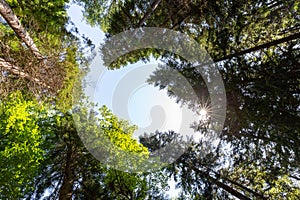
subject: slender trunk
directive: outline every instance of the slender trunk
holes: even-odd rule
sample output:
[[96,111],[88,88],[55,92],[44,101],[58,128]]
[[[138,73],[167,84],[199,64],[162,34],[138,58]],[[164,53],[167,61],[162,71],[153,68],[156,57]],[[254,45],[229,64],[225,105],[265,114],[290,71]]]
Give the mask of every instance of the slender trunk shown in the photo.
[[68,146],[66,161],[64,172],[64,176],[62,185],[60,189],[59,196],[59,200],[70,200],[72,199],[72,195],[74,183],[74,172],[72,168],[72,148]]
[[6,21],[14,31],[17,35],[26,45],[33,53],[38,59],[43,59],[43,57],[39,51],[33,40],[25,29],[24,29],[16,15],[14,13],[10,6],[9,6],[5,0],[0,0],[0,13]]
[[239,187],[248,192],[253,194],[256,198],[261,199],[265,199],[267,198],[263,196],[263,195],[256,192],[250,189],[239,183],[227,178],[225,178],[223,179],[231,183],[232,184],[233,184]]
[[0,58],[0,68],[1,68],[8,71],[9,72],[22,78],[26,79],[44,87],[50,89],[50,86],[49,86],[37,78],[33,77],[27,73],[22,71],[20,68],[14,65],[9,62],[8,62],[2,58]]
[[141,27],[145,22],[151,15],[157,7],[161,2],[163,0],[157,0],[151,5],[151,9],[147,12],[145,14],[139,23],[137,27]]
[[[141,27],[151,15],[155,10],[159,4],[160,4],[162,0],[156,0],[151,6],[150,10],[144,14],[144,15],[140,22],[138,23],[137,28]],[[133,34],[134,35],[137,33],[138,29],[136,29]]]
[[296,34],[291,35],[280,39],[274,40],[270,42],[260,45],[244,50],[241,51],[236,53],[231,54],[215,60],[213,61],[218,62],[223,61],[228,59],[242,55],[253,52],[273,46],[290,41],[296,39],[300,38],[300,33],[296,33]]
[[298,177],[295,175],[289,175],[289,177],[290,177],[297,180],[298,181],[300,181],[300,177]]

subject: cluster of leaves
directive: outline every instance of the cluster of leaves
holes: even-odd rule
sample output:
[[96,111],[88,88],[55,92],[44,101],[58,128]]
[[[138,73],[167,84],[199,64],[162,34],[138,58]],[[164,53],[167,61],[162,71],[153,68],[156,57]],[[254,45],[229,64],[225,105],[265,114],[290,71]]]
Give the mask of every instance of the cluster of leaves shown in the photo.
[[[100,113],[103,118],[99,120],[99,125],[104,132],[105,134],[110,140],[113,144],[123,150],[130,152],[134,152],[142,154],[148,155],[148,149],[143,146],[143,145],[138,143],[135,139],[132,138],[134,132],[137,128],[137,126],[130,126],[128,122],[124,120],[118,120],[116,116],[105,106],[104,106],[100,108]],[[122,134],[118,134],[120,133],[120,130]]]
[[[152,174],[130,173],[119,171],[101,163],[86,149],[78,135],[78,130],[90,130],[89,138],[96,136],[105,137],[119,151],[132,152],[141,157],[146,157],[150,154],[145,147],[131,137],[136,128],[123,120],[119,120],[106,106],[100,109],[101,114],[100,118],[90,115],[86,124],[75,124],[72,117],[76,118],[76,112],[70,115],[71,95],[76,86],[81,96],[81,79],[84,74],[79,71],[86,65],[81,44],[73,29],[67,32],[68,19],[66,12],[66,1],[6,1],[20,22],[22,27],[34,41],[39,52],[30,51],[30,47],[24,45],[24,39],[13,30],[9,22],[1,20],[1,60],[3,65],[1,79],[0,158],[1,173],[0,178],[0,199],[39,199],[43,198],[66,199],[143,199],[149,196],[164,196],[159,190],[168,186],[164,184],[160,187],[156,186],[158,176],[154,177]],[[57,102],[51,106],[41,100],[44,96],[52,103],[53,99]],[[39,102],[44,102],[45,109],[34,100],[26,100],[36,96]],[[36,53],[41,54],[46,58],[36,57]],[[108,144],[100,140],[104,148]]]
[[45,110],[34,101],[27,100],[22,96],[20,92],[16,92],[9,95],[6,99],[2,99],[0,105],[0,110],[1,114],[0,121],[0,179],[0,199],[15,199],[20,198],[21,194],[33,188],[33,180],[37,173],[45,152],[42,147],[45,138],[43,136],[39,124],[44,114]]
[[[62,113],[53,107],[46,109],[35,102],[27,99],[20,92],[16,92],[1,101],[1,124],[0,129],[1,134],[0,163],[1,169],[0,184],[1,198],[8,199],[16,199],[23,198],[30,199],[51,198],[68,199],[72,198],[79,199],[143,199],[149,196],[163,196],[160,190],[168,185],[158,186],[157,178],[161,176],[163,181],[163,175],[158,173],[154,178],[152,173],[144,174],[140,173],[132,174],[125,172],[119,171],[100,162],[94,157],[89,152],[82,143],[77,133],[76,126],[70,113]],[[94,117],[89,119],[94,122],[100,122],[96,127],[102,126],[103,129],[95,128],[96,123],[92,123],[86,128],[95,131],[99,131],[107,136],[116,146],[124,151],[130,151],[145,156],[149,154],[147,149],[132,138],[128,131],[133,131],[135,127],[129,126],[128,122],[119,119],[115,116],[105,106],[101,110],[101,119]],[[111,132],[107,129],[113,129]]]
[[[69,198],[82,199],[144,199],[150,195],[163,196],[161,189],[165,189],[168,185],[156,186],[159,176],[166,182],[163,175],[158,172],[155,178],[153,174],[149,173],[132,173],[116,170],[115,167],[104,163],[105,153],[116,153],[116,155],[110,155],[109,159],[114,159],[114,157],[122,161],[130,158],[122,158],[121,155],[117,155],[118,151],[134,152],[140,156],[140,158],[145,157],[149,154],[148,150],[131,137],[131,131],[136,128],[133,126],[129,126],[128,122],[119,119],[109,110],[102,106],[100,118],[94,116],[90,113],[87,123],[83,121],[79,124],[77,120],[73,121],[73,117],[78,119],[78,113],[61,113],[57,112],[49,119],[53,123],[44,123],[52,133],[51,137],[47,137],[48,145],[48,149],[44,160],[41,164],[41,172],[35,177],[35,189],[25,195],[27,199],[38,199],[42,197],[47,190],[48,198],[71,199]],[[83,144],[88,141],[93,141],[94,143],[89,145],[97,144],[97,150],[101,149],[101,162],[96,159],[98,154],[96,154]],[[109,142],[113,144],[113,152],[104,152],[110,147]],[[77,131],[85,131],[80,133]]]

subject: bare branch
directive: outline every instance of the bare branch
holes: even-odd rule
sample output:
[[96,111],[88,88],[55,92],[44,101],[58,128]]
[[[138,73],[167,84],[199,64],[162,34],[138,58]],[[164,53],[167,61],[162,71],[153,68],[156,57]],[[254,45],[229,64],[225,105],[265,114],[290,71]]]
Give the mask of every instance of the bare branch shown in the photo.
[[24,78],[35,83],[44,87],[45,88],[51,89],[51,87],[37,78],[33,77],[29,74],[23,71],[18,67],[14,65],[2,58],[0,58],[0,68],[3,68],[5,70],[9,71],[9,72],[22,78]]

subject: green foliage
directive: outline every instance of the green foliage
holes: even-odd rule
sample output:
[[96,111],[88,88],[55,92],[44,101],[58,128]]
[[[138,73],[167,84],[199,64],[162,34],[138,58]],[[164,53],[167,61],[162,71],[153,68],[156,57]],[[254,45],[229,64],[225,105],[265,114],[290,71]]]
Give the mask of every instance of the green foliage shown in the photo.
[[[50,199],[66,198],[65,194],[71,193],[73,199],[164,199],[163,191],[167,187],[166,176],[174,177],[182,191],[181,199],[232,199],[234,195],[245,195],[252,198],[289,199],[299,199],[299,134],[299,39],[260,49],[247,54],[237,53],[299,32],[299,1],[293,1],[196,1],[164,0],[151,12],[151,1],[116,0],[108,1],[75,0],[85,9],[84,15],[89,24],[101,27],[107,36],[107,43],[112,35],[141,26],[170,28],[191,36],[203,46],[217,63],[225,82],[228,101],[227,119],[219,147],[215,149],[215,153],[202,155],[208,145],[202,142],[192,144],[186,153],[163,171],[152,173],[139,173],[131,174],[113,169],[113,165],[105,165],[97,160],[85,147],[82,143],[91,142],[95,150],[103,150],[99,156],[108,160],[107,155],[113,155],[126,167],[138,167],[144,158],[148,158],[151,152],[158,149],[177,137],[174,133],[158,133],[147,140],[141,139],[142,144],[132,138],[136,127],[117,117],[105,106],[100,109],[100,117],[88,113],[88,107],[78,113],[69,114],[73,89],[78,87],[81,95],[81,79],[84,75],[83,68],[86,60],[75,31],[67,31],[66,0],[51,1],[37,0],[32,1],[18,0],[9,0],[8,2],[49,63],[54,63],[49,67],[34,59],[6,22],[0,24],[0,38],[1,58],[6,58],[33,77],[44,80],[54,87],[55,95],[38,87],[33,83],[22,81],[15,75],[1,76],[1,95],[22,88],[24,93],[40,91],[37,96],[45,95],[56,102],[56,107],[46,111],[35,102],[27,100],[19,93],[12,94],[0,101],[0,199],[16,199],[24,196],[28,199],[40,199],[47,190]],[[157,58],[162,58],[167,66],[179,70],[188,80],[199,97],[208,98],[207,90],[198,72],[182,59],[167,52],[153,49],[143,49],[130,52],[112,63],[109,68],[118,68],[140,60],[148,61],[151,55]],[[164,66],[153,75],[149,81],[157,86],[169,88],[169,95],[174,97],[173,88],[178,90],[177,101],[197,107],[197,102],[190,100],[188,95],[176,84],[176,80],[168,80],[168,69]],[[126,166],[127,156],[137,154],[136,166]],[[150,15],[142,24],[142,19],[149,11]],[[105,53],[109,56],[115,54],[114,49]],[[74,123],[73,118],[77,120],[81,123]]]
[[38,123],[39,121],[39,116],[43,109],[35,102],[24,99],[20,92],[12,93],[7,99],[2,100],[0,104],[1,115],[0,120],[0,199],[15,199],[21,197],[22,193],[27,191],[33,187],[33,179],[37,172],[41,162],[43,159],[44,151],[42,147],[44,140],[41,130]]
[[26,26],[31,26],[36,32],[31,33],[53,33],[49,35],[51,37],[52,34],[58,34],[62,32],[65,28],[64,26],[67,22],[68,18],[67,13],[65,9],[66,5],[70,0],[55,0],[57,1],[41,0],[30,1],[22,0],[8,0],[7,2],[12,8],[15,13],[21,21],[22,24]]
[[[266,169],[260,169],[259,170],[260,166],[249,165],[247,166],[241,166],[241,168],[237,167],[235,168],[233,173],[229,175],[233,179],[238,179],[242,176],[244,180],[251,180],[249,181],[243,181],[243,185],[251,188],[256,191],[265,191],[264,194],[265,197],[271,199],[290,199],[288,200],[297,199],[300,197],[300,189],[298,184],[293,183],[293,179],[286,174],[284,175],[277,175],[276,173],[270,172]],[[252,194],[246,194],[250,196]],[[280,169],[277,170],[280,171]]]
[[[183,189],[183,196],[199,199],[210,199],[215,198],[226,199],[246,195],[254,198],[287,199],[299,199],[299,177],[292,178],[291,174],[299,174],[299,143],[300,139],[299,100],[299,1],[206,1],[162,1],[150,15],[142,25],[142,19],[150,9],[152,3],[143,1],[126,1],[115,9],[99,5],[94,8],[110,14],[105,16],[110,23],[101,28],[106,32],[107,40],[102,47],[104,57],[114,55],[116,50],[105,51],[105,47],[112,35],[141,26],[167,28],[179,31],[192,37],[204,47],[216,63],[219,68],[225,83],[228,106],[226,123],[222,135],[222,144],[216,151],[216,155],[210,155],[204,158],[200,157],[202,144],[195,144],[194,150],[182,156],[170,170],[179,181],[178,185]],[[166,66],[162,66],[148,81],[161,88],[169,88],[169,95],[173,97],[172,89],[176,88],[178,96],[174,96],[178,102],[186,103],[195,108],[199,107],[199,103],[209,103],[207,89],[198,71],[189,63],[166,52],[158,51],[153,53],[154,49],[143,49],[130,52],[110,65],[109,68],[118,68],[142,60],[146,61],[152,54],[157,58],[161,57]],[[200,98],[199,102],[194,102],[179,83],[169,78],[167,67],[178,70],[189,82]],[[99,22],[99,17],[90,14],[89,4],[85,4],[86,17],[89,22]],[[245,54],[243,50],[255,48],[254,47],[258,48]],[[292,41],[287,36],[298,34]],[[283,42],[277,45],[273,43],[282,38]],[[230,172],[236,170],[235,176],[230,176]],[[222,148],[228,147],[227,152],[223,152]],[[261,47],[264,43],[271,46]],[[254,168],[248,169],[249,164]]]
[[[0,25],[0,41],[1,39],[0,48],[1,50],[0,57],[6,59],[12,64],[16,65],[20,70],[25,72],[28,78],[21,77],[6,70],[9,76],[1,77],[6,80],[1,89],[1,95],[4,96],[11,92],[19,89],[25,91],[40,99],[55,102],[59,109],[66,111],[71,108],[73,89],[80,87],[79,83],[86,71],[86,67],[88,60],[87,56],[82,53],[87,52],[93,47],[89,40],[84,37],[81,43],[77,30],[73,27],[68,31],[66,26],[70,27],[69,20],[66,11],[68,0],[48,1],[41,0],[33,1],[7,1],[17,16],[21,24],[33,39],[40,52],[46,58],[42,61],[38,59],[25,47],[9,25],[6,23]],[[44,84],[38,84],[34,79],[37,79]]]
[[[43,122],[43,127],[49,133],[50,137],[47,137],[47,152],[44,160],[41,165],[41,171],[34,179],[35,188],[30,192],[26,194],[27,199],[39,199],[47,189],[49,194],[48,198],[59,198],[67,183],[71,185],[72,190],[70,191],[75,199],[144,199],[149,195],[147,191],[153,191],[158,197],[160,194],[160,189],[166,187],[165,185],[161,187],[156,187],[156,180],[159,176],[155,177],[150,174],[130,173],[119,171],[108,165],[97,160],[85,147],[77,134],[78,131],[82,131],[81,127],[89,134],[89,138],[93,141],[97,139],[101,145],[106,146],[107,144],[104,139],[94,138],[95,135],[103,134],[110,139],[113,144],[123,151],[134,152],[144,157],[149,154],[148,150],[131,137],[136,127],[130,126],[128,122],[117,118],[106,106],[100,108],[101,116],[97,117],[91,113],[86,123],[83,120],[79,125],[77,120],[73,121],[73,117],[78,116],[78,112],[71,113],[61,113],[57,111],[52,111],[53,115]],[[163,180],[163,176],[160,174],[160,179]]]
[[137,128],[136,126],[130,126],[128,122],[127,121],[118,119],[106,106],[104,106],[99,109],[100,111],[101,117],[99,121],[99,124],[104,133],[110,140],[114,145],[125,151],[138,153],[142,155],[149,155],[148,149],[141,144],[139,144],[136,140],[132,138],[132,136],[134,132]]
[[86,18],[88,23],[93,26],[101,26],[101,27],[105,32],[107,29],[111,24],[110,20],[111,16],[115,14],[116,11],[119,11],[124,2],[123,0],[113,0],[109,1],[101,0],[91,0],[93,1],[85,0],[76,0],[77,3],[84,7],[85,12],[83,12],[84,17]]

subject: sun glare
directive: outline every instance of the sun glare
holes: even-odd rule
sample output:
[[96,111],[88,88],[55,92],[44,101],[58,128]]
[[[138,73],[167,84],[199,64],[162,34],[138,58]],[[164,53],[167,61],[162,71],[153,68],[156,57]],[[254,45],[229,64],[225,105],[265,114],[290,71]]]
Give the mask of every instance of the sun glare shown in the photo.
[[207,110],[204,108],[203,107],[200,111],[200,116],[206,116],[207,114]]
[[200,104],[199,106],[199,110],[198,113],[199,117],[202,122],[207,122],[210,118],[212,116],[210,116],[212,113],[212,109],[206,101],[204,104]]

